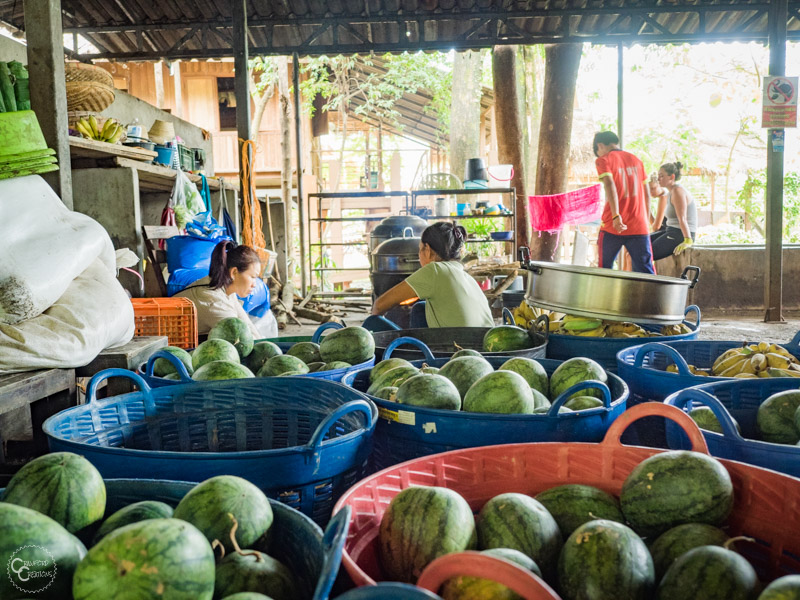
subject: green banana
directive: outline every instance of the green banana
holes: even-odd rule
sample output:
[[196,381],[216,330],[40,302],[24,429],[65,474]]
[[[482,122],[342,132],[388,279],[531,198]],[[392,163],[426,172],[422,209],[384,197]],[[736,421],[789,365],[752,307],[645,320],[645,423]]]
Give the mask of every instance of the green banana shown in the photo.
[[596,329],[603,326],[602,320],[596,319],[582,317],[579,317],[568,320],[564,319],[562,326],[567,331],[586,331]]

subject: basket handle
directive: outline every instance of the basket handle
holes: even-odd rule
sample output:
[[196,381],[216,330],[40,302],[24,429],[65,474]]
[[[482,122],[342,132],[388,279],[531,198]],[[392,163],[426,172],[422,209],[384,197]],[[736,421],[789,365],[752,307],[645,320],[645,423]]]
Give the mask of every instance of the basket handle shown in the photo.
[[325,418],[317,427],[306,447],[314,452],[318,469],[319,465],[319,457],[318,455],[319,447],[331,427],[340,419],[347,414],[354,412],[362,412],[365,416],[366,428],[371,429],[377,419],[378,414],[376,408],[372,403],[365,400],[353,400],[340,406],[332,413]]
[[604,383],[598,380],[585,380],[572,386],[560,394],[553,402],[547,414],[549,416],[556,416],[562,405],[576,392],[586,389],[599,389],[603,397],[602,398],[605,408],[610,408],[611,400],[611,394],[608,386]]
[[687,317],[690,312],[694,312],[696,316],[695,323],[692,323],[685,318],[684,317],[683,323],[695,331],[699,328],[701,320],[701,312],[699,306],[695,305],[689,305],[684,312],[684,316]]
[[167,360],[175,367],[182,382],[193,382],[183,362],[171,353],[164,350],[158,350],[147,361],[145,373],[148,377],[154,377],[154,364],[159,357]]
[[106,369],[94,375],[87,386],[86,399],[87,404],[97,401],[97,390],[101,383],[112,377],[122,377],[131,379],[138,388],[144,397],[145,416],[150,416],[155,413],[155,404],[152,397],[151,389],[142,377],[130,370],[118,368]]
[[620,439],[625,430],[634,422],[647,416],[658,416],[671,420],[681,427],[690,441],[693,451],[705,454],[710,454],[704,437],[696,423],[683,411],[673,406],[657,402],[644,402],[626,410],[612,423],[600,444],[607,446],[622,446]]
[[427,566],[418,579],[417,584],[421,588],[435,592],[450,578],[464,575],[492,580],[509,588],[518,594],[525,600],[561,600],[554,590],[532,572],[507,560],[490,556],[473,551],[448,554],[436,559]]
[[319,343],[323,332],[329,329],[341,329],[345,327],[341,324],[336,322],[329,321],[319,326],[313,334],[311,341],[315,343]]
[[332,518],[325,530],[322,542],[324,555],[323,564],[318,582],[311,600],[327,600],[333,586],[339,570],[344,544],[346,540],[352,509],[349,505],[345,505]]
[[404,336],[395,339],[389,344],[383,354],[383,360],[390,358],[393,351],[400,346],[408,344],[416,347],[421,350],[426,360],[430,362],[436,360],[430,348],[422,341],[412,337]]
[[662,343],[653,342],[649,342],[638,347],[634,357],[633,368],[642,368],[645,355],[655,352],[661,352],[667,355],[674,363],[678,369],[678,374],[682,376],[693,376],[689,370],[687,362],[679,352],[670,346]]
[[507,307],[503,307],[502,312],[503,320],[503,324],[515,326],[516,324],[512,313]]
[[793,338],[789,343],[784,345],[785,348],[793,354],[800,355],[800,331],[798,331]]
[[682,410],[688,405],[697,402],[710,408],[720,423],[723,435],[740,441],[744,441],[742,437],[738,432],[730,414],[724,405],[713,395],[703,390],[695,388],[689,388],[675,393],[669,396],[665,401],[666,404],[673,406]]

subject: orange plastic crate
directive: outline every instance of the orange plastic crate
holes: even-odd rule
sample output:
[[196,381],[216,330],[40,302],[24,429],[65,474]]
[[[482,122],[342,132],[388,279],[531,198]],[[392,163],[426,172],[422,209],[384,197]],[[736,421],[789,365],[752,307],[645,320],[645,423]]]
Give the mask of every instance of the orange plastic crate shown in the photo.
[[169,345],[175,346],[186,349],[195,348],[198,344],[198,337],[196,308],[191,300],[181,297],[175,297],[169,298],[160,297],[156,298],[135,298],[131,299],[134,308],[135,330],[135,336],[167,336]]

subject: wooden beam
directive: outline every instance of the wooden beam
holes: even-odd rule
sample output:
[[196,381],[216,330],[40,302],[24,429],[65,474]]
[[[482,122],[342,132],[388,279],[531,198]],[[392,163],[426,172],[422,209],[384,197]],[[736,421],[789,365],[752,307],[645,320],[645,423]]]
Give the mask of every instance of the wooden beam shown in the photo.
[[305,267],[306,249],[306,234],[305,226],[306,212],[305,208],[306,204],[303,182],[302,137],[299,75],[300,67],[298,54],[294,53],[292,58],[293,62],[293,83],[296,153],[296,166],[299,231],[299,255],[301,275],[301,292],[304,296],[306,292],[306,271]]
[[[239,142],[238,147],[240,188],[242,192],[243,202],[252,202],[243,180],[244,170],[242,162],[242,149],[244,141],[252,139],[251,126],[249,79],[249,49],[246,0],[234,0],[232,4],[233,24],[233,40],[235,79],[235,95],[237,106],[236,117]],[[249,158],[252,165],[253,157],[251,151]]]

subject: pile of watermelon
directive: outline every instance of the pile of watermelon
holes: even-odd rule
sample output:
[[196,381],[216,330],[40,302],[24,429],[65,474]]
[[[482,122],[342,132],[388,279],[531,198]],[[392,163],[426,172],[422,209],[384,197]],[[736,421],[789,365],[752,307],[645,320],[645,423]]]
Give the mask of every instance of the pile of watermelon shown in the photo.
[[[719,461],[702,453],[673,451],[656,454],[639,463],[625,480],[618,498],[594,486],[571,484],[547,489],[534,497],[520,493],[503,493],[488,500],[475,515],[467,500],[454,490],[441,487],[409,487],[395,496],[382,517],[378,537],[378,557],[386,580],[415,583],[426,566],[441,555],[475,549],[507,560],[542,577],[566,600],[788,600],[800,599],[800,575],[781,577],[764,589],[752,565],[733,548],[756,542],[748,538],[730,538],[723,529],[733,507],[733,487],[729,473]],[[450,578],[439,592],[445,600],[519,599],[518,595],[498,583],[471,577]]]
[[[544,367],[536,360],[524,357],[515,357],[508,360],[497,370],[477,351],[464,349],[454,353],[451,359],[440,368],[424,366],[420,370],[404,359],[390,358],[380,362],[370,371],[370,384],[366,392],[378,398],[414,406],[484,413],[507,414],[543,414],[548,412],[552,402],[573,385],[587,380],[608,381],[607,372],[596,362],[587,358],[576,357],[563,362],[549,378]],[[591,388],[574,394],[560,408],[559,412],[587,410],[603,406],[600,390]]]
[[295,577],[284,564],[263,552],[273,520],[271,505],[265,495],[255,485],[235,476],[216,476],[195,486],[174,508],[160,501],[139,501],[105,517],[106,491],[102,477],[88,460],[71,453],[52,453],[29,462],[12,478],[0,502],[0,562],[10,566],[9,576],[0,577],[0,599],[45,598],[57,600],[107,600],[117,598],[179,600],[299,600]]
[[[312,342],[301,342],[294,344],[285,355],[277,344],[267,341],[255,342],[246,323],[233,317],[224,319],[212,328],[206,340],[190,353],[180,348],[169,346],[163,349],[177,357],[195,381],[203,381],[258,377],[301,375],[313,372],[345,368],[370,360],[374,355],[374,341],[371,334],[362,327],[347,327],[334,331],[323,338],[320,344]],[[168,379],[180,379],[175,366],[166,359],[158,357],[153,366],[154,375]]]

